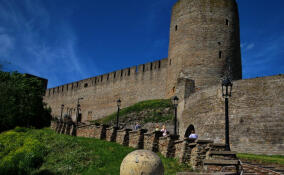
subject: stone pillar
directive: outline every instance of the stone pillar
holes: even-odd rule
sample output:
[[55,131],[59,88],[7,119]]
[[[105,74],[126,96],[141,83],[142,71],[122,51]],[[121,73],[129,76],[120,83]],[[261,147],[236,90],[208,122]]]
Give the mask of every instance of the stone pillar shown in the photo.
[[71,135],[71,128],[73,124],[72,122],[69,122],[68,121],[67,126],[65,134],[70,135]]
[[191,155],[190,163],[193,169],[198,170],[202,170],[203,168],[203,161],[204,161],[206,157],[206,153],[210,150],[211,144],[212,146],[213,141],[209,140],[197,140],[195,143],[195,145],[189,145],[192,146]]
[[109,126],[107,125],[95,125],[94,130],[95,128],[94,135],[95,138],[104,140],[106,137],[106,128]]
[[117,143],[118,143],[125,146],[129,146],[129,132],[132,130],[130,129],[124,129],[120,130],[117,130],[116,144]]
[[77,126],[74,122],[71,127],[71,134],[72,136],[76,136],[77,134]]
[[50,127],[52,130],[56,130],[57,125],[57,121],[53,120],[52,119]]
[[115,142],[116,141],[117,133],[118,128],[116,127],[108,127],[110,128],[106,128],[106,140],[109,141]]
[[161,137],[162,136],[162,132],[158,131],[156,131],[149,133],[145,133],[144,136],[144,149],[153,151],[154,152],[158,152],[159,148],[159,137]]
[[138,129],[140,130],[130,131],[129,134],[129,147],[131,147],[139,149],[143,149],[144,147],[144,133],[145,133],[148,131],[144,129]]
[[190,161],[191,155],[191,151],[192,147],[188,144],[194,143],[195,141],[195,139],[192,139],[186,138],[182,140],[177,140],[174,142],[175,146],[175,150],[177,150],[174,157],[178,159],[180,161],[178,162],[185,163],[189,163]]
[[174,157],[175,153],[175,145],[174,147],[175,143],[174,143],[177,139],[178,141],[179,135],[170,135],[166,137],[160,137],[159,140],[159,152],[166,157]]
[[58,133],[62,133],[61,132],[63,126],[63,122],[61,121],[60,121],[59,120],[58,125],[56,132]]

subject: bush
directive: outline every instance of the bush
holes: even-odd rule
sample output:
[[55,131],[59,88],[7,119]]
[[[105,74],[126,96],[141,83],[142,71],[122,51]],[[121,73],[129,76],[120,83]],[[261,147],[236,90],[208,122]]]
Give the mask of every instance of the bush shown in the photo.
[[34,170],[40,167],[43,163],[44,157],[47,153],[47,148],[38,140],[31,137],[27,137],[28,129],[18,128],[15,130],[6,132],[0,135],[0,175],[11,174],[30,174]]

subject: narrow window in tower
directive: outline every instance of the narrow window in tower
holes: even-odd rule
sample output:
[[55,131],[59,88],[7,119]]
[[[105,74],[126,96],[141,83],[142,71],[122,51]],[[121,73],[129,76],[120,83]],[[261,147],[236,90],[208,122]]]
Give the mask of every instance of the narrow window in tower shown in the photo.
[[151,71],[153,68],[153,63],[151,63],[150,68]]
[[159,69],[161,66],[161,61],[159,61],[158,66]]
[[143,63],[143,72],[145,72],[145,65]]
[[62,93],[64,90],[64,86],[62,86]]
[[222,51],[219,51],[219,58],[222,58]]
[[171,60],[170,58],[169,65],[171,65]]
[[226,25],[229,26],[229,21],[230,20],[226,19]]
[[103,74],[101,77],[101,83],[103,80]]
[[76,85],[77,89],[79,85],[77,81]]
[[109,73],[107,76],[107,80],[109,80]]
[[85,88],[89,86],[88,85],[86,82],[84,85]]
[[123,70],[121,70],[121,78],[123,75]]
[[97,77],[95,77],[95,85],[97,82]]
[[176,32],[178,30],[178,26],[176,24],[175,29]]
[[114,72],[114,80],[116,77],[116,72]]
[[130,68],[128,68],[128,76],[130,76]]

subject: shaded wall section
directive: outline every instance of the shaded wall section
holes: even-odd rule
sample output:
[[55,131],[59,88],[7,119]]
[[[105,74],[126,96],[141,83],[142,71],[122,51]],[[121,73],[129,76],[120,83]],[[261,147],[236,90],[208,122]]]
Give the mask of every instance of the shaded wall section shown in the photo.
[[68,112],[66,111],[72,109],[72,118],[75,120],[77,99],[83,97],[84,99],[80,101],[82,112],[82,121],[98,119],[117,111],[116,101],[120,98],[122,102],[122,108],[132,105],[140,101],[152,99],[164,99],[165,97],[167,63],[167,59],[164,59],[153,62],[132,67],[121,70],[98,76],[76,82],[71,83],[53,88],[47,89],[44,100],[52,109],[52,116],[60,116],[61,112],[61,104],[65,105],[63,113],[64,114]]
[[[233,82],[233,87],[232,96],[229,100],[230,139],[231,146],[231,150],[245,153],[266,154],[275,154],[284,155],[284,75],[279,75],[275,76],[265,77],[260,78],[241,80]],[[213,87],[199,91],[189,96],[184,103],[184,110],[181,117],[180,128],[182,136],[186,129],[190,124],[194,125],[197,133],[201,139],[209,138],[214,140],[216,142],[224,142],[225,124],[224,100],[222,97],[221,86],[213,86]]]

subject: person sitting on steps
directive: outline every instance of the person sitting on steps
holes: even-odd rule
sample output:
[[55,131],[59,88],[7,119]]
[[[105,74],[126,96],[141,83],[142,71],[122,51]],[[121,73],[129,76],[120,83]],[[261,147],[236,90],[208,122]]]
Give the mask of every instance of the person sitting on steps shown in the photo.
[[156,124],[155,131],[160,131],[159,126],[160,125]]
[[191,135],[190,133],[189,138],[194,139],[198,139],[198,136],[199,135],[195,134],[195,130],[192,130]]
[[163,134],[162,134],[165,138],[167,136],[167,132],[166,127],[167,126],[163,125],[161,131]]
[[138,130],[141,129],[141,126],[137,121],[136,124],[134,128],[134,130]]

